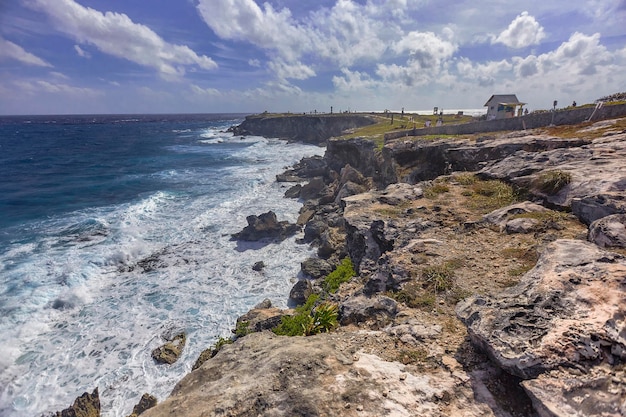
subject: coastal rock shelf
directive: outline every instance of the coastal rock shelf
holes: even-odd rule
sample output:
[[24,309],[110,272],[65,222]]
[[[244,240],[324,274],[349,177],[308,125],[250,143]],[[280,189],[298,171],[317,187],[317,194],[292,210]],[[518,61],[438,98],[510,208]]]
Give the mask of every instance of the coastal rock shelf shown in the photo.
[[[266,300],[237,321],[252,333],[237,338],[181,380],[169,397],[142,414],[147,417],[174,415],[197,416],[324,416],[509,416],[513,417],[626,416],[626,253],[623,248],[626,180],[626,118],[594,125],[572,126],[564,136],[551,129],[436,140],[401,140],[387,143],[381,151],[366,139],[329,140],[325,157],[307,159],[278,177],[279,181],[309,182],[289,189],[288,196],[303,201],[299,223],[305,227],[302,242],[318,248],[318,258],[302,262],[302,276],[293,293],[300,305],[312,291],[338,307],[340,327],[333,332],[306,337],[278,336],[269,331],[294,310],[280,310]],[[348,256],[357,274],[333,293],[325,289],[324,279]],[[274,119],[263,134],[276,137],[293,128],[288,116],[280,127]],[[238,132],[246,131],[253,122],[246,120]]]

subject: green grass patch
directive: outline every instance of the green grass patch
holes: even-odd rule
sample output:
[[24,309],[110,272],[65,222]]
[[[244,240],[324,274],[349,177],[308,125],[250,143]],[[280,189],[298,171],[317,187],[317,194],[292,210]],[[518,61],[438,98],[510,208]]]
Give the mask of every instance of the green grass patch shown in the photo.
[[322,286],[325,291],[329,293],[335,293],[339,288],[341,284],[350,281],[351,278],[357,275],[350,258],[346,256],[341,262],[334,271],[333,271],[325,277]]
[[482,213],[487,213],[501,207],[507,206],[519,200],[519,197],[512,186],[498,180],[493,180],[483,181],[479,180],[469,186],[472,193],[469,197],[469,207]]
[[440,195],[446,193],[450,191],[450,189],[448,185],[442,182],[434,182],[424,187],[423,188],[424,197],[430,199],[435,199]]
[[478,182],[478,178],[472,173],[465,172],[461,173],[453,174],[452,179],[458,183],[463,186],[469,186],[474,184]]
[[554,170],[545,172],[539,175],[531,184],[533,188],[545,194],[552,195],[556,194],[564,187],[571,182],[572,178],[571,173],[559,170]]

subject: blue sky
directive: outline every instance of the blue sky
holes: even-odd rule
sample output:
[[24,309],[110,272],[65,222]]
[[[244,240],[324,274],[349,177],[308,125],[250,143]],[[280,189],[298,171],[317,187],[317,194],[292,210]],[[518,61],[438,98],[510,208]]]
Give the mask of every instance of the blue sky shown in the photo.
[[581,104],[626,89],[626,0],[527,0],[523,2],[503,2],[499,0],[267,0],[0,0],[0,114],[135,113],[177,113],[289,111],[298,112],[340,110],[407,110],[481,108],[491,95],[513,93],[532,110],[550,108],[555,98],[563,107],[575,100]]

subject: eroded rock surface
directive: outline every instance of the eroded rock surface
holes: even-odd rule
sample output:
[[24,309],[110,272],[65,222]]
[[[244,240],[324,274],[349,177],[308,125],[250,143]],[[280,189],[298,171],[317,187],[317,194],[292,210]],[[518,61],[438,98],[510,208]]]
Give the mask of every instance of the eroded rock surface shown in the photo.
[[[560,413],[544,415],[567,415],[567,405],[572,403],[574,387],[583,391],[593,386],[593,381],[602,386],[613,371],[622,374],[620,365],[626,358],[626,257],[615,253],[603,251],[595,245],[577,240],[558,240],[548,246],[541,256],[536,267],[525,275],[519,284],[493,297],[472,296],[457,305],[457,314],[466,325],[472,342],[485,351],[501,367],[511,373],[525,379],[541,378],[524,385],[532,394],[535,401],[548,400],[547,409],[560,403]],[[611,409],[614,414],[604,414],[594,411],[583,415],[620,415],[621,402],[613,403],[613,397],[600,394],[593,402],[596,410]],[[626,399],[626,384],[617,381],[617,387],[612,390],[618,398]],[[593,378],[588,374],[606,366],[610,371],[602,378]],[[562,368],[579,370],[575,372],[566,372],[567,378],[557,377],[550,373]]]
[[249,335],[224,348],[213,358],[179,382],[169,398],[143,413],[144,417],[162,417],[174,414],[188,417],[239,416],[371,416],[429,416],[450,417],[495,416],[486,404],[478,404],[473,401],[470,378],[459,369],[450,370],[444,367],[435,373],[421,375],[402,363],[382,360],[375,355],[352,350],[348,334],[324,334],[308,337],[283,337],[264,332]]

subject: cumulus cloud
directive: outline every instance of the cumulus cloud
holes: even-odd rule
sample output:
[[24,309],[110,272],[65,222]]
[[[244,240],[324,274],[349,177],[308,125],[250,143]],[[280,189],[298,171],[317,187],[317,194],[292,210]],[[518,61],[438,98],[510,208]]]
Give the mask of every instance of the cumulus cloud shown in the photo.
[[448,59],[453,55],[457,48],[454,44],[449,41],[440,38],[431,32],[418,32],[414,31],[409,33],[399,41],[393,45],[393,49],[399,54],[409,52],[409,60],[417,62],[420,68],[425,69],[431,69],[438,68],[444,60]]
[[[380,58],[394,39],[401,33],[397,25],[380,19],[381,15],[387,15],[387,9],[368,2],[365,6],[349,0],[338,0],[331,8],[323,7],[297,20],[292,15],[289,9],[276,10],[268,3],[264,3],[262,9],[254,0],[199,0],[198,10],[207,25],[220,37],[224,39],[246,42],[264,49],[270,60],[271,70],[287,66],[296,68],[303,65],[303,57],[320,59],[343,66],[348,66],[360,61],[374,61]],[[302,80],[302,71],[281,71],[283,75],[291,74]],[[398,0],[398,7],[406,7],[406,3]]]
[[524,77],[557,73],[564,79],[584,81],[584,77],[598,73],[598,67],[606,67],[614,61],[614,54],[608,51],[600,42],[600,34],[586,35],[575,31],[567,41],[562,43],[556,50],[540,55],[514,59],[517,75]]
[[9,59],[16,60],[22,63],[33,66],[48,67],[52,67],[52,65],[44,60],[25,50],[20,46],[12,42],[0,37],[0,59],[6,58]]
[[536,21],[534,17],[528,14],[528,12],[524,11],[511,22],[507,29],[500,33],[493,41],[493,43],[501,43],[511,48],[519,49],[538,44],[546,37],[543,27]]
[[67,34],[79,42],[93,45],[104,53],[131,61],[140,65],[154,68],[164,77],[176,77],[184,75],[186,66],[196,66],[208,70],[216,68],[217,64],[209,57],[197,54],[187,46],[168,43],[148,27],[134,22],[125,14],[110,12],[103,13],[97,10],[80,5],[73,0],[56,0],[52,2],[45,0],[29,0],[27,4],[31,7],[46,13],[57,29]]

